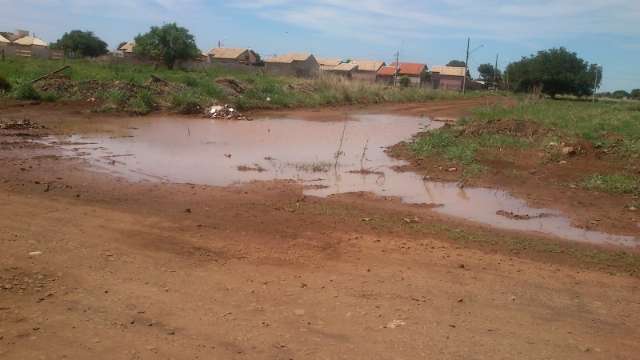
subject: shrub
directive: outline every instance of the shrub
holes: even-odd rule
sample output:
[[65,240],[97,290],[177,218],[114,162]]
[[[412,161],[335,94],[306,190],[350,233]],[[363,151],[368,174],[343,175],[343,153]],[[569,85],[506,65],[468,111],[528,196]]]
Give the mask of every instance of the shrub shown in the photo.
[[0,93],[5,92],[10,92],[12,88],[12,87],[9,81],[4,78],[5,77],[0,76]]
[[134,98],[130,100],[129,104],[129,108],[134,114],[144,115],[148,114],[153,111],[156,107],[156,103],[151,92],[147,91],[142,91],[136,95]]
[[410,78],[406,76],[402,76],[399,81],[401,87],[406,88],[410,86],[411,82]]
[[26,83],[21,85],[16,89],[15,94],[15,98],[19,100],[41,100],[41,96],[37,91],[32,85],[31,83]]
[[181,92],[174,94],[171,98],[171,105],[172,109],[179,113],[184,114],[196,114],[202,112],[202,107],[199,101],[197,96],[192,92]]

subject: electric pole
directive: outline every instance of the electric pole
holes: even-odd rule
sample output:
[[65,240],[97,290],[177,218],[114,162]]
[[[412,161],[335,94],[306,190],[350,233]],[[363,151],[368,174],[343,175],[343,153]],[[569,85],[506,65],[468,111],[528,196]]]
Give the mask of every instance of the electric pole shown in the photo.
[[602,67],[597,65],[595,67],[595,76],[593,92],[593,103],[597,102],[596,101],[596,93],[598,86],[599,69],[602,69]]
[[395,69],[394,78],[394,86],[398,86],[399,80],[398,82],[398,77],[400,69],[399,58],[400,53],[398,50],[395,55],[396,57]]
[[470,42],[470,38],[468,38],[467,46],[466,51],[465,69],[464,73],[463,82],[463,87],[462,91],[464,95],[466,92],[466,81],[468,69],[469,53]]
[[497,80],[498,76],[498,66],[499,54],[497,54],[495,63],[493,80],[494,90],[497,91],[498,89],[498,84]]

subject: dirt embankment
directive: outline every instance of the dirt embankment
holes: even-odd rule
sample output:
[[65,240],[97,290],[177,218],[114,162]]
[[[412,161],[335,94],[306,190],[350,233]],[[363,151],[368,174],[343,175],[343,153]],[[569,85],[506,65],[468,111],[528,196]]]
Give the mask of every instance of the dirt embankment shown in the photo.
[[[134,120],[55,111],[56,105],[39,108],[11,108],[16,119],[32,118],[48,129],[23,128],[2,132],[0,166],[0,279],[0,359],[71,358],[120,359],[188,358],[269,359],[314,358],[444,358],[595,359],[632,358],[639,353],[640,287],[637,277],[610,274],[571,255],[584,248],[583,255],[607,253],[543,238],[519,238],[517,233],[508,234],[510,241],[534,241],[549,247],[550,251],[538,256],[525,246],[513,252],[499,245],[473,243],[479,232],[501,237],[505,233],[446,218],[425,208],[359,194],[323,199],[304,197],[300,186],[290,182],[265,182],[222,188],[185,184],[135,183],[89,171],[80,160],[64,158],[18,134],[71,133],[135,126]],[[441,107],[442,116],[468,111],[453,104],[432,104],[410,110],[428,113],[429,106]],[[620,255],[620,264],[631,258]]]

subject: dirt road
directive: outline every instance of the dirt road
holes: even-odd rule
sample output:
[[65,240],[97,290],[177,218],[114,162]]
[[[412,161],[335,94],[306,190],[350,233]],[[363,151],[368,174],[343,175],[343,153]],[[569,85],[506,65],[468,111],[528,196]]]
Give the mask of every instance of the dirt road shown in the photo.
[[[303,196],[302,187],[293,182],[263,182],[226,187],[148,182],[130,182],[88,170],[82,161],[54,156],[43,146],[6,136],[0,138],[0,321],[0,359],[398,359],[637,359],[640,351],[640,281],[635,277],[584,269],[581,264],[567,258],[532,260],[522,254],[461,246],[437,235],[416,231],[403,218],[419,218],[420,223],[464,229],[474,226],[436,214],[426,207],[413,207],[363,194],[345,195],[324,199]],[[49,113],[41,120],[51,129],[97,129],[110,125],[91,116]],[[454,116],[468,107],[460,106],[445,115]],[[30,107],[22,115],[34,117],[38,110]]]

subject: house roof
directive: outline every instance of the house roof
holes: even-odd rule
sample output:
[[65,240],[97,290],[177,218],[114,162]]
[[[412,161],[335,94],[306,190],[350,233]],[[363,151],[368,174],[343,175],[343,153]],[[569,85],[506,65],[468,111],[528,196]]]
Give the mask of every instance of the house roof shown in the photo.
[[396,72],[396,67],[394,66],[384,66],[378,70],[377,74],[380,76],[394,76]]
[[118,50],[127,53],[132,53],[135,46],[135,42],[126,42],[126,43],[119,47]]
[[270,63],[291,63],[297,61],[305,61],[309,59],[309,58],[314,56],[308,53],[289,53],[291,54],[286,54],[278,56],[273,57],[265,61],[265,62]]
[[10,43],[10,41],[0,34],[0,43]]
[[47,43],[46,43],[42,40],[36,37],[30,36],[25,36],[14,41],[15,44],[26,46],[47,46]]
[[385,62],[381,61],[371,60],[357,59],[359,60],[352,60],[351,63],[358,65],[358,71],[376,72],[385,65],[386,65]]
[[334,67],[340,65],[342,62],[343,61],[339,59],[327,58],[318,58],[317,60],[320,65],[323,66],[327,66]]
[[[400,62],[399,65],[399,75],[419,76],[424,72],[426,68],[426,64]],[[395,63],[391,65],[391,66],[395,66]]]
[[464,77],[465,75],[465,68],[463,67],[440,66],[439,66],[435,66],[431,69],[433,73],[439,73],[442,75],[455,76]]
[[212,48],[207,54],[218,59],[236,59],[246,52],[251,50],[247,48]]
[[349,72],[354,70],[358,68],[358,65],[357,65],[352,62],[350,63],[343,63],[336,66],[329,71],[345,72]]

